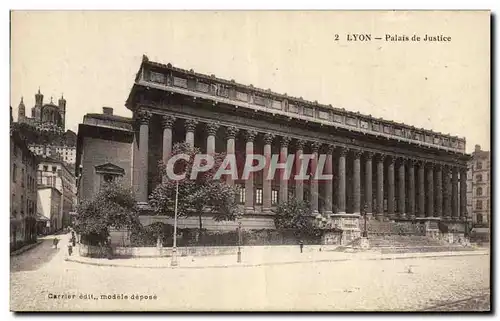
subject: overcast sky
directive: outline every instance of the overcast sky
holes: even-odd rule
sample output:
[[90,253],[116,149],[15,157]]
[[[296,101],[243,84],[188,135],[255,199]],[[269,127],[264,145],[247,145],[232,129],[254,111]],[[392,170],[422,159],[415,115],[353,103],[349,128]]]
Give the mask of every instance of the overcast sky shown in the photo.
[[[11,19],[11,104],[16,120],[19,101],[23,95],[29,117],[39,86],[47,103],[52,95],[55,103],[63,92],[67,102],[66,127],[75,131],[86,113],[101,112],[103,106],[112,106],[117,115],[132,116],[124,105],[144,53],[152,60],[229,79],[282,93],[375,116],[466,138],[468,153],[479,143],[487,151],[490,147],[490,29],[488,12],[298,12],[79,12],[44,12],[13,12]],[[347,33],[368,33],[385,39],[385,34],[411,35],[415,33],[423,38],[425,34],[451,36],[451,42],[388,42],[381,40],[366,42],[347,42]],[[339,35],[339,41],[335,41],[335,34]]]

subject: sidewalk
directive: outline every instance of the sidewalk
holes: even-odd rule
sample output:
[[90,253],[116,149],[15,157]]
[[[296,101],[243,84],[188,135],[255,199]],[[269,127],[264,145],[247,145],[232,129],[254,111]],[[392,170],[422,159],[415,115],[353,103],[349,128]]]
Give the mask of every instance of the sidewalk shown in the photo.
[[305,253],[295,252],[273,253],[273,255],[265,255],[265,253],[256,253],[256,251],[246,251],[242,248],[241,256],[243,261],[238,264],[236,255],[207,256],[190,256],[177,258],[178,266],[171,266],[172,257],[144,258],[115,258],[111,260],[106,259],[82,257],[77,255],[65,258],[66,261],[84,264],[100,266],[128,267],[133,268],[176,268],[187,269],[216,268],[245,267],[306,263],[329,262],[335,262],[351,260],[367,261],[368,260],[385,260],[440,257],[489,255],[489,251],[481,249],[465,251],[441,252],[409,253],[383,254],[377,251],[371,251],[352,253],[328,251],[304,252]]

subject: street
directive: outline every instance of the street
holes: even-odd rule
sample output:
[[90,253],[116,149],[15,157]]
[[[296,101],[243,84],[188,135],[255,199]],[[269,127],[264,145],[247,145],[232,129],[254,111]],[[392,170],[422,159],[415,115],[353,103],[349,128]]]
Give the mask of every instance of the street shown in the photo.
[[41,245],[16,257],[11,257],[11,311],[74,311],[117,310],[169,311],[182,310],[251,310],[255,311],[270,310],[298,311],[302,310],[351,311],[412,311],[489,310],[490,305],[489,298],[489,256],[471,256],[397,260],[308,263],[254,267],[244,267],[193,269],[161,269],[95,266],[63,261],[67,251],[65,241],[60,242],[58,251],[52,248],[52,240],[46,240]]

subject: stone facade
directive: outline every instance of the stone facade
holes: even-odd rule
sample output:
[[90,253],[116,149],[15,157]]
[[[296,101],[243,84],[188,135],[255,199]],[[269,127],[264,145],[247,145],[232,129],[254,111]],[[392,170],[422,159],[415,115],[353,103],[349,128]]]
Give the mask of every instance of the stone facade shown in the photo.
[[20,137],[16,131],[12,131],[10,135],[10,237],[10,242],[11,250],[27,243],[36,241],[36,225],[37,203],[37,182],[36,178],[37,168],[37,160],[34,154],[28,148],[26,144]]
[[[169,159],[173,144],[185,141],[205,152],[225,152],[238,155],[263,154],[295,155],[294,168],[300,168],[300,154],[326,155],[325,171],[333,174],[333,180],[319,181],[312,179],[305,181],[284,180],[278,177],[269,181],[264,179],[267,168],[244,180],[227,180],[240,188],[240,201],[245,213],[242,225],[245,229],[253,221],[267,222],[262,227],[273,228],[272,209],[277,203],[285,201],[290,195],[310,201],[312,213],[328,218],[330,227],[337,226],[354,238],[360,235],[359,218],[364,209],[369,217],[374,216],[382,220],[446,220],[450,222],[460,222],[465,218],[466,208],[465,191],[465,174],[468,157],[465,153],[465,139],[380,119],[293,97],[205,75],[153,62],[144,57],[126,104],[134,115],[126,130],[132,132],[131,154],[119,159],[131,157],[131,168],[124,168],[126,173],[132,171],[132,185],[136,193],[138,202],[146,203],[149,194],[162,179],[158,174],[156,164]],[[309,173],[317,165],[313,159]],[[108,149],[117,145],[109,140]],[[237,223],[227,222],[234,229]],[[218,223],[212,227],[217,230]]]

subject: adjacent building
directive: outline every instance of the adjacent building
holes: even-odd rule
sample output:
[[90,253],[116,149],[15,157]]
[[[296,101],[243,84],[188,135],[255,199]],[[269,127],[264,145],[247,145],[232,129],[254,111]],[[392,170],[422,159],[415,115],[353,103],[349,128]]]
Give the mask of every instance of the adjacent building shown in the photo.
[[17,118],[17,127],[26,140],[31,151],[40,156],[46,157],[59,158],[68,164],[74,167],[76,154],[76,133],[70,130],[65,131],[66,104],[66,100],[62,95],[56,106],[52,100],[48,103],[44,103],[44,96],[39,89],[37,94],[35,94],[35,104],[31,109],[31,117],[27,117],[25,103],[22,97],[18,107]]
[[470,160],[469,165],[467,186],[468,194],[468,211],[474,227],[489,227],[491,211],[490,212],[491,188],[491,179],[490,175],[491,171],[491,167],[490,152],[482,150],[480,145],[475,145],[475,149]]
[[[309,200],[312,213],[321,215],[353,238],[360,234],[359,221],[362,209],[366,209],[368,216],[383,220],[412,222],[425,224],[426,228],[437,229],[438,223],[447,224],[451,230],[463,231],[466,217],[467,167],[469,156],[465,153],[466,139],[400,123],[389,121],[304,99],[281,94],[228,80],[150,61],[144,56],[126,103],[133,116],[129,118],[113,115],[111,109],[105,109],[103,114],[87,114],[79,128],[78,135],[76,165],[80,176],[78,184],[79,199],[87,199],[96,193],[103,181],[120,179],[134,189],[138,203],[145,206],[141,221],[146,224],[159,219],[148,214],[147,206],[148,196],[161,179],[157,164],[170,159],[173,143],[186,142],[207,152],[222,152],[244,155],[258,153],[268,156],[272,154],[295,155],[294,168],[301,168],[300,154],[326,155],[325,171],[333,174],[333,179],[320,183],[312,178],[307,181],[285,180],[279,177],[264,181],[266,168],[245,180],[226,180],[239,187],[241,205],[245,213],[240,223],[244,229],[274,229],[272,209],[278,203],[287,201],[290,196]],[[203,219],[203,226],[210,230],[233,229],[238,225],[234,222],[216,222],[207,214]],[[182,227],[198,227],[198,218],[183,218],[178,224]],[[307,171],[311,174],[316,162]]]
[[10,247],[12,251],[26,244],[36,241],[37,187],[36,172],[37,174],[37,158],[28,148],[26,143],[16,130],[11,130],[10,135],[10,232]]
[[39,162],[37,173],[38,191],[39,202],[41,205],[39,213],[48,219],[50,223],[50,232],[57,231],[69,225],[70,221],[70,212],[74,210],[76,203],[76,179],[74,175],[74,169],[70,167],[63,161],[49,157],[42,157]]
[[31,118],[26,113],[26,108],[22,96],[18,108],[18,117],[17,121],[20,123],[26,123],[42,131],[64,132],[65,127],[66,105],[66,101],[62,95],[56,106],[51,98],[49,103],[44,103],[44,96],[38,88],[38,93],[35,94],[35,104],[31,109]]

